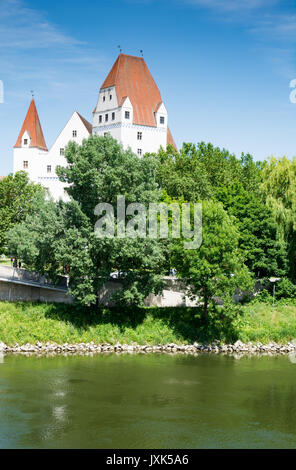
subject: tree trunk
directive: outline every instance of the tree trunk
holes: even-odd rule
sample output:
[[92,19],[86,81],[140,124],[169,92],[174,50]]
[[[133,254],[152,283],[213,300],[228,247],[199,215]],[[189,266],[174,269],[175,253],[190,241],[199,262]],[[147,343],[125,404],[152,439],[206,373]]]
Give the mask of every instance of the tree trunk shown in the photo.
[[202,315],[203,323],[207,323],[208,315],[208,298],[206,295],[204,298],[203,313]]

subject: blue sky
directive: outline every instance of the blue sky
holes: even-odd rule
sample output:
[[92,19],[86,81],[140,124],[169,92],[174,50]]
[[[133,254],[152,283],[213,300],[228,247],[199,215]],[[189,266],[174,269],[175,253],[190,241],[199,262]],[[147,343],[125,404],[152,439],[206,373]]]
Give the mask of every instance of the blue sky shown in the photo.
[[12,151],[30,102],[30,90],[34,90],[37,105],[47,144],[51,145],[75,109],[91,122],[99,88],[118,54],[117,46],[121,45],[124,53],[138,55],[142,48],[146,62],[159,87],[168,110],[171,129],[177,143],[206,141],[227,149],[239,156],[243,152],[250,152],[257,161],[272,155],[293,157],[296,153],[296,105],[289,101],[289,82],[296,77],[295,49],[296,41],[296,3],[291,0],[118,0],[83,2],[76,0],[43,1],[29,0],[0,0],[0,80],[4,82],[5,100],[0,106],[0,175],[5,175],[12,171]]

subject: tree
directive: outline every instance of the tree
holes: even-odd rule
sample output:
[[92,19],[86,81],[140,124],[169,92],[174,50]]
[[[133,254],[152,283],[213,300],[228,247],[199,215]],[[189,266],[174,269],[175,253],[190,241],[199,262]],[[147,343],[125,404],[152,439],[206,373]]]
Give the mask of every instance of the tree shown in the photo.
[[277,223],[277,227],[279,238],[288,244],[289,272],[290,277],[295,281],[296,277],[296,271],[295,267],[296,257],[296,159],[290,160],[284,157],[277,160],[273,157],[263,166],[262,175],[262,189],[265,197],[266,203],[273,213]]
[[56,258],[56,250],[59,242],[65,235],[65,209],[61,203],[57,204],[52,200],[47,200],[44,194],[40,193],[35,198],[32,204],[30,213],[26,217],[25,221],[13,227],[8,234],[8,245],[10,252],[18,258],[24,261],[28,269],[43,273],[47,273],[54,278],[63,272],[62,267]]
[[204,199],[211,196],[211,189],[208,183],[206,171],[203,164],[199,159],[199,154],[196,148],[193,144],[184,144],[179,154],[174,148],[168,148],[165,152],[162,148],[155,157],[157,162],[157,169],[156,176],[159,186],[164,189],[169,196],[173,198],[179,199],[183,197],[186,200],[195,201],[200,198]]
[[196,297],[203,303],[203,321],[207,322],[209,306],[213,306],[215,302],[214,297],[221,296],[219,297],[226,298],[234,294],[236,288],[244,289],[251,287],[251,278],[245,265],[238,247],[239,235],[236,225],[233,219],[223,208],[222,204],[214,201],[203,201],[202,226],[203,236],[201,248],[194,250],[184,249],[183,239],[172,241],[171,248],[172,261],[178,272],[178,276],[185,280],[191,296]]
[[278,237],[276,220],[271,210],[266,206],[257,190],[246,190],[241,182],[235,181],[232,185],[221,187],[217,194],[217,198],[222,202],[224,207],[230,215],[235,216],[239,233],[239,246],[245,259],[245,263],[252,272],[259,278],[270,276],[286,276],[288,265],[286,243]]
[[17,172],[14,176],[10,175],[0,181],[0,253],[6,250],[7,242],[7,234],[10,228],[23,221],[26,217],[31,212],[34,199],[38,193],[43,193],[44,189],[39,185],[29,182],[28,175],[24,172]]
[[240,181],[244,188],[250,191],[254,191],[259,188],[260,178],[260,169],[249,154],[242,154],[240,160],[226,150],[215,147],[211,143],[206,144],[202,142],[196,145],[188,143],[184,143],[179,153],[170,147],[165,152],[162,148],[155,157],[157,164],[157,171],[156,176],[160,187],[164,189],[170,197],[178,199],[183,198],[188,201],[193,201],[215,198],[220,188],[231,185],[234,180]]
[[[70,292],[80,304],[91,305],[98,303],[98,292],[110,278],[110,273],[116,270],[120,274],[123,289],[114,293],[112,301],[128,304],[142,304],[146,296],[152,292],[158,293],[163,286],[162,275],[165,261],[161,244],[156,240],[138,237],[134,238],[96,238],[95,225],[98,217],[93,213],[98,203],[111,204],[114,208],[114,221],[117,228],[117,217],[116,204],[118,195],[123,195],[127,204],[137,202],[147,207],[150,202],[158,202],[160,194],[155,179],[155,161],[150,157],[139,158],[129,150],[125,151],[111,136],[102,137],[92,136],[80,146],[72,142],[66,150],[67,167],[56,169],[61,180],[71,185],[68,189],[72,201],[65,203],[40,200],[34,208],[34,214],[28,217],[24,223],[12,230],[10,234],[11,248],[18,251],[26,263],[33,269],[43,270],[53,276],[59,275],[63,266],[70,266]],[[21,241],[24,236],[27,246]],[[127,216],[126,221],[130,220],[132,216]]]

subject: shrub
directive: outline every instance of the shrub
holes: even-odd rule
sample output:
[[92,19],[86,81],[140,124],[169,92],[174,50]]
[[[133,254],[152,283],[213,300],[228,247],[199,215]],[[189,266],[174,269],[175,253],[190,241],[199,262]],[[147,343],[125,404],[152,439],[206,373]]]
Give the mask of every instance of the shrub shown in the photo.
[[288,278],[284,278],[276,284],[276,298],[279,299],[285,298],[286,299],[292,299],[296,298],[296,287]]

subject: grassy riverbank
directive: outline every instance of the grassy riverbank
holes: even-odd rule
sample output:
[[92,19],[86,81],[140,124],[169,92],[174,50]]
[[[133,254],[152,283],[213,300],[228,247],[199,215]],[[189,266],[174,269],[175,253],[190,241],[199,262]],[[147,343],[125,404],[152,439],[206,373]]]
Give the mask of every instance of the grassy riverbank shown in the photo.
[[273,308],[270,304],[258,303],[246,305],[242,310],[244,314],[235,321],[239,339],[244,342],[251,341],[259,341],[263,343],[266,343],[270,341],[281,342],[285,342],[296,339],[296,304],[286,305],[278,304]]
[[206,330],[201,324],[198,309],[168,308],[119,309],[92,311],[69,305],[47,304],[16,303],[0,302],[0,340],[9,345],[41,342],[72,343],[93,341],[97,343],[107,342],[112,343],[163,344],[173,342],[179,344],[193,343],[195,341],[210,341],[216,339],[220,339],[225,342],[232,342],[238,339],[244,342],[250,341],[266,343],[272,341],[284,343],[296,338],[296,305],[278,305],[273,308],[265,303],[249,304],[242,308],[242,313],[235,322],[231,329],[222,328],[220,324],[212,322]]

